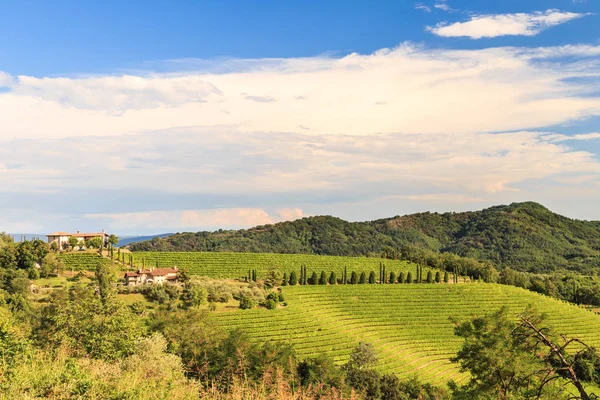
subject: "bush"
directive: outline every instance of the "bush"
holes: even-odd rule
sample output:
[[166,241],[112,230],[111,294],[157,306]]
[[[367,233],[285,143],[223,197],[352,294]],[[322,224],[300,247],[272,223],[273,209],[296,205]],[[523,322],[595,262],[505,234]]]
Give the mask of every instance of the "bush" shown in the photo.
[[395,272],[392,271],[390,274],[389,283],[396,283],[396,276]]
[[413,282],[413,277],[411,272],[409,271],[407,274],[406,283],[408,284],[412,284]]
[[298,284],[298,280],[297,275],[295,271],[292,271],[290,274],[289,284],[292,286],[294,286]]
[[358,275],[354,270],[351,275],[350,284],[357,284],[358,282]]
[[322,271],[319,280],[319,285],[326,285],[327,283],[327,278],[325,272],[326,271]]
[[256,303],[254,299],[246,294],[243,294],[240,299],[239,302],[239,308],[244,309],[251,309],[255,307]]
[[398,278],[397,282],[400,283],[404,283],[405,281],[405,277],[404,272],[400,272],[398,276]]
[[374,271],[371,271],[369,275],[369,281],[368,279],[369,284],[375,284],[376,282],[376,276]]
[[361,284],[365,284],[366,282],[366,276],[365,272],[362,272],[360,276],[359,281],[358,283]]
[[437,271],[435,275],[435,281],[436,283],[440,283],[441,281],[441,276],[440,271]]
[[332,271],[329,277],[328,283],[331,285],[333,285],[337,284],[337,280],[335,272]]

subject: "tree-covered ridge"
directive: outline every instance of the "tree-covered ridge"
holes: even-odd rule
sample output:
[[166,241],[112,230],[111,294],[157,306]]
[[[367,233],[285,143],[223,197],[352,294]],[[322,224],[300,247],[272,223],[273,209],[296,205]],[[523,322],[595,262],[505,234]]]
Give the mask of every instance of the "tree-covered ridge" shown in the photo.
[[534,202],[528,202],[488,208],[481,211],[456,213],[420,213],[367,222],[349,222],[330,216],[309,217],[294,221],[256,227],[248,230],[184,233],[130,245],[133,251],[214,251],[292,253],[350,256],[376,256],[399,257],[403,246],[413,246],[437,252],[449,252],[483,261],[490,261],[498,267],[510,267],[521,271],[544,272],[560,269],[572,269],[587,273],[600,266],[600,222],[575,220],[557,214]]

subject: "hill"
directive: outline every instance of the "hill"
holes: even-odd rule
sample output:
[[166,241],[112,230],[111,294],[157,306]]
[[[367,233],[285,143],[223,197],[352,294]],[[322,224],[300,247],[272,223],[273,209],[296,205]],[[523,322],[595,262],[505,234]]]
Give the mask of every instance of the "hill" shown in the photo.
[[119,242],[118,240],[117,246],[122,247],[130,245],[130,244],[138,242],[151,240],[155,238],[165,238],[173,234],[171,233],[166,233],[162,234],[146,236],[125,236],[119,237]]
[[529,304],[533,304],[539,312],[547,312],[549,325],[558,333],[577,337],[594,346],[600,346],[600,315],[573,305],[515,287],[493,284],[433,285],[358,285],[282,287],[287,306],[276,310],[256,309],[214,313],[214,318],[226,329],[241,328],[255,341],[276,340],[288,341],[293,344],[300,357],[316,356],[327,351],[333,355],[337,363],[345,363],[353,347],[360,341],[373,344],[378,354],[380,370],[387,373],[392,372],[403,378],[410,378],[416,374],[427,382],[443,385],[451,378],[463,383],[466,377],[450,359],[460,347],[461,339],[454,336],[450,317],[465,320],[477,315],[483,316],[496,311],[505,304],[515,316]]
[[404,246],[412,246],[435,252],[446,252],[490,262],[499,267],[509,267],[523,271],[547,272],[559,269],[570,269],[588,273],[600,266],[600,221],[580,221],[561,216],[536,203],[527,202],[489,208],[480,211],[457,213],[420,213],[366,222],[349,222],[330,216],[320,216],[258,227],[246,230],[187,233],[180,233],[164,238],[156,238],[149,241],[135,243],[130,246],[132,251],[187,251],[309,254],[347,256],[397,256]]

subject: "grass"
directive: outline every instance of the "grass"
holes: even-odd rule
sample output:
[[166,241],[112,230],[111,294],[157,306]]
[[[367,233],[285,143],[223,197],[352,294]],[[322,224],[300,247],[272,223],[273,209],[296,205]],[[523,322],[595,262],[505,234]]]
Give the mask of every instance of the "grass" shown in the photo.
[[282,287],[288,307],[274,310],[259,309],[214,313],[214,317],[227,329],[241,328],[257,341],[280,340],[291,342],[301,358],[330,352],[339,364],[346,362],[351,351],[360,341],[373,343],[379,355],[379,367],[382,371],[395,373],[403,379],[416,375],[430,383],[441,385],[452,379],[462,382],[467,378],[450,359],[460,347],[461,339],[454,336],[451,317],[463,320],[479,315],[490,314],[505,305],[516,315],[528,304],[533,304],[537,310],[548,313],[548,323],[558,333],[575,336],[596,347],[600,346],[600,315],[577,306],[515,287],[493,284],[470,284],[448,285],[363,285]]
[[[416,266],[406,261],[392,260],[376,258],[358,257],[324,256],[296,254],[199,252],[133,252],[134,264],[139,267],[173,267],[186,268],[190,274],[215,278],[242,278],[248,275],[248,270],[256,270],[258,279],[264,278],[269,268],[277,268],[281,271],[290,274],[293,270],[299,275],[301,266],[306,265],[309,277],[314,272],[326,271],[327,277],[332,270],[340,279],[345,266],[348,270],[348,279],[352,271],[368,273],[374,271],[378,278],[380,262],[385,265],[388,274],[393,271],[397,273],[401,271],[415,274]],[[426,276],[428,269],[424,267],[422,275]]]

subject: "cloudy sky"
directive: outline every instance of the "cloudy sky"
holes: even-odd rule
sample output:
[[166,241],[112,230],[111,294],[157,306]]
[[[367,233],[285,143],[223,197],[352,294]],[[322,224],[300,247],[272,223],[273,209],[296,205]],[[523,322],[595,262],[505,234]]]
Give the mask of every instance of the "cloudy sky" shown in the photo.
[[366,220],[421,211],[461,211],[525,200],[537,201],[572,218],[600,220],[600,5],[596,0],[526,1],[325,1],[263,1],[240,3],[235,1],[128,2],[106,1],[95,4],[71,1],[3,3],[0,42],[0,229],[11,233],[106,229],[121,235],[239,228],[321,214],[335,215],[350,220]]

